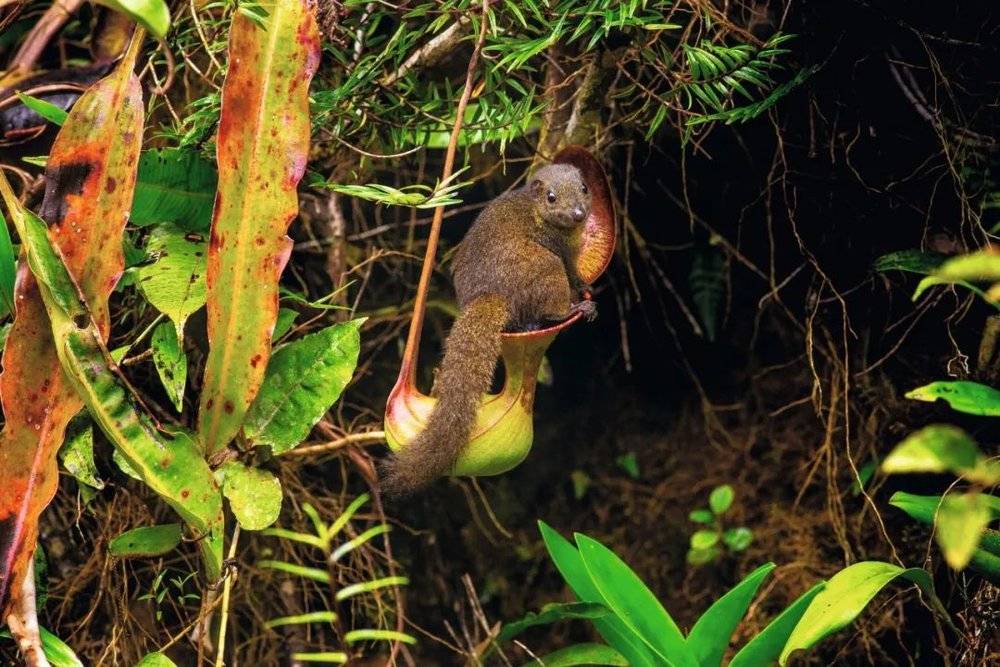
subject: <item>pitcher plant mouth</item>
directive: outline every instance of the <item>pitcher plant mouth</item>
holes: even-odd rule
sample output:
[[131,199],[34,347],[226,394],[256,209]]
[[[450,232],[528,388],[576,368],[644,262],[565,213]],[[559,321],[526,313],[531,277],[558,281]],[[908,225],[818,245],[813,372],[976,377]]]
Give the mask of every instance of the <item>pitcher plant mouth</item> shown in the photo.
[[[582,315],[577,311],[564,320],[537,330],[506,332],[501,335],[504,383],[500,393],[484,395],[477,410],[476,421],[469,443],[451,471],[452,475],[488,476],[503,473],[518,465],[529,453],[533,439],[533,407],[538,372],[546,351],[559,332],[578,322]],[[604,272],[612,257],[616,238],[613,202],[605,173],[599,162],[585,148],[570,145],[556,155],[554,162],[571,164],[579,169],[592,195],[591,211],[585,223],[577,265],[581,278],[588,284],[593,282]],[[412,326],[419,328],[408,340],[398,379],[388,398],[385,416],[385,434],[390,448],[395,451],[403,448],[424,429],[437,400],[420,392],[416,386],[416,350],[424,313],[415,309]]]

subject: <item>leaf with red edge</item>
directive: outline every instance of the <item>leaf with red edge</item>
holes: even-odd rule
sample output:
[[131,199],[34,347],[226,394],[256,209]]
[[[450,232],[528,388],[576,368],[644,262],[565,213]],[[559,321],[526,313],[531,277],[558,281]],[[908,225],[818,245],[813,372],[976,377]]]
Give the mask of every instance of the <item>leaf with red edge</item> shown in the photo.
[[[109,328],[107,298],[123,272],[122,235],[130,207],[143,128],[142,91],[133,70],[137,49],[132,49],[112,74],[94,84],[75,104],[52,148],[46,168],[46,190],[41,211],[52,244],[57,247],[93,310],[94,318],[105,337]],[[39,515],[55,494],[57,478],[56,456],[69,420],[83,405],[64,377],[54,347],[49,321],[36,281],[23,261],[18,273],[15,294],[16,317],[4,348],[0,391],[6,423],[0,437],[0,608],[8,603],[8,591],[17,591],[34,549]]]
[[240,12],[234,15],[229,41],[229,67],[223,88],[217,144],[218,184],[207,262],[207,313],[210,350],[206,360],[197,434],[207,454],[219,451],[237,434],[262,382],[270,354],[271,340],[278,310],[278,281],[292,248],[286,230],[297,213],[297,187],[307,164],[310,130],[308,87],[319,61],[319,37],[313,0],[287,0],[262,4],[268,13],[262,27]]

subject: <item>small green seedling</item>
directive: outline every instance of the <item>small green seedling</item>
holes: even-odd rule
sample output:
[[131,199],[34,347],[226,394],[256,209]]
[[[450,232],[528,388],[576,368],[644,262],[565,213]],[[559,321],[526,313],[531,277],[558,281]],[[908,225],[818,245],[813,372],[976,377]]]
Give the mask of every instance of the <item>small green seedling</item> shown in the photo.
[[745,550],[751,543],[753,539],[752,531],[745,527],[726,528],[723,517],[732,505],[735,495],[731,485],[716,486],[710,493],[708,501],[709,507],[693,510],[688,517],[693,522],[705,526],[691,535],[687,561],[693,565],[701,565],[716,561],[726,550],[733,553]]

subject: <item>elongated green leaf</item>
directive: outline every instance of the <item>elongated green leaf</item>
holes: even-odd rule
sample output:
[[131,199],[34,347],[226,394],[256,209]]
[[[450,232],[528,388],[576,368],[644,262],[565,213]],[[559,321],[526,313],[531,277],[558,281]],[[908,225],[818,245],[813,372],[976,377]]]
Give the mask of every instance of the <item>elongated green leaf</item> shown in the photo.
[[327,570],[290,563],[282,561],[267,560],[263,560],[256,563],[260,568],[273,569],[300,577],[327,584],[331,582],[330,574]]
[[712,604],[697,621],[686,639],[687,644],[701,667],[719,667],[732,635],[753,599],[760,585],[776,566],[772,563],[768,563],[757,568],[732,589]]
[[915,249],[909,249],[883,255],[876,260],[873,267],[876,271],[883,272],[896,270],[926,275],[935,271],[948,258],[944,255]]
[[111,540],[108,546],[109,553],[113,556],[120,558],[159,556],[173,550],[180,544],[182,537],[181,524],[173,523],[132,529]]
[[[72,278],[49,242],[43,222],[12,199],[8,187],[5,197],[27,252],[28,263],[39,284],[39,290],[49,316],[59,361],[65,374],[97,423],[143,482],[175,509],[197,534],[209,577],[215,579],[221,572],[222,529],[223,524],[221,496],[207,464],[192,439],[186,433],[178,432],[169,437],[157,431],[149,417],[139,410],[125,385],[115,373],[95,323]],[[0,185],[7,184],[0,175]]]
[[176,329],[170,324],[165,322],[156,326],[150,340],[154,365],[168,396],[179,413],[183,410],[183,399],[187,374],[187,358],[182,347],[177,338]]
[[948,618],[936,597],[930,577],[925,570],[918,568],[907,569],[888,563],[876,561],[865,561],[850,566],[840,571],[828,581],[825,588],[812,601],[792,632],[779,658],[779,664],[785,665],[790,655],[795,651],[809,648],[851,623],[883,588],[897,578],[904,578],[918,585],[944,617]]
[[[142,139],[142,90],[133,71],[136,51],[128,52],[112,74],[91,86],[78,100],[52,146],[46,170],[46,188],[40,211],[45,222],[38,221],[34,233],[56,246],[67,264],[59,264],[70,301],[80,299],[70,278],[71,274],[91,307],[100,336],[108,331],[108,296],[122,272],[122,238],[135,177],[134,167]],[[8,604],[8,590],[18,590],[36,541],[38,517],[55,492],[58,475],[56,459],[67,423],[83,407],[59,366],[52,326],[36,280],[26,262],[21,262],[15,291],[16,317],[5,342],[0,390],[5,422],[0,442],[4,462],[0,474],[0,533],[6,536],[0,549],[0,617]],[[0,182],[10,218],[24,240],[23,224],[24,210],[3,178]],[[9,262],[0,266],[0,281],[8,279]]]
[[21,103],[44,119],[58,126],[62,126],[66,121],[68,117],[68,112],[56,105],[46,100],[22,93],[18,91],[16,94]]
[[143,26],[159,39],[164,38],[170,27],[170,14],[165,0],[96,0],[101,4],[128,16]]
[[364,319],[357,319],[350,322],[334,325],[284,346],[271,357],[263,384],[247,415],[244,430],[247,437],[256,444],[270,446],[274,454],[280,454],[298,445],[338,398],[353,375],[360,348],[359,328]]
[[912,390],[906,394],[907,398],[923,401],[933,402],[939,399],[945,400],[954,410],[969,414],[984,416],[1000,416],[1000,391],[986,385],[968,381],[938,381]]
[[579,552],[590,577],[605,603],[625,624],[637,634],[658,654],[671,663],[683,667],[696,667],[698,663],[676,624],[658,600],[637,575],[615,554],[599,542],[581,534],[574,534]]
[[151,234],[147,246],[147,254],[158,259],[152,263],[141,267],[137,270],[139,287],[149,302],[174,322],[178,341],[182,341],[184,324],[189,316],[203,306],[206,300],[206,243],[202,235],[187,233],[172,225],[158,225]]
[[627,667],[630,663],[618,652],[611,647],[600,644],[587,643],[569,646],[527,663],[523,667],[569,667],[581,665],[596,665],[620,667]]
[[609,612],[605,606],[597,603],[580,602],[545,605],[539,613],[529,613],[520,620],[505,624],[498,638],[501,641],[508,641],[528,628],[571,619],[595,619],[607,616]]
[[301,625],[315,623],[331,624],[335,621],[337,617],[336,613],[329,611],[317,611],[296,615],[276,618],[270,620],[265,623],[266,628],[272,628],[293,625]]
[[184,232],[209,233],[217,183],[217,175],[214,165],[195,151],[179,149],[153,149],[141,152],[138,168],[138,176],[130,221],[139,226],[168,223]]
[[285,232],[298,211],[297,185],[306,170],[310,133],[308,86],[319,62],[320,50],[314,3],[307,0],[287,0],[260,3],[267,13],[265,30],[241,12],[233,17],[229,45],[229,67],[223,88],[217,144],[219,180],[207,265],[209,353],[206,362],[198,424],[199,441],[208,454],[220,450],[237,434],[262,382],[270,354],[271,337],[278,310],[278,280],[290,254],[291,242]]
[[83,663],[79,659],[73,650],[57,636],[43,627],[39,628],[43,652],[52,667],[83,667]]
[[[591,579],[576,547],[543,522],[539,521],[539,528],[550,557],[569,587],[582,602],[605,604],[603,598]],[[609,616],[593,620],[594,626],[605,640],[628,660],[630,665],[638,667],[654,667],[663,664],[664,660],[643,642],[641,638],[626,625],[623,620],[616,616]]]
[[224,496],[229,500],[232,511],[241,527],[247,530],[261,530],[273,524],[280,514],[282,499],[282,490],[279,480],[269,471],[253,467],[249,467],[237,461],[229,461],[218,468],[215,474]]
[[347,643],[355,643],[365,641],[399,641],[406,644],[415,645],[417,642],[415,638],[406,633],[390,630],[368,629],[359,629],[346,632],[344,638]]
[[93,427],[89,423],[84,427],[79,429],[74,433],[69,433],[59,452],[59,457],[67,471],[79,482],[97,490],[104,489],[105,483],[98,476],[98,472],[94,462],[93,445]]
[[825,587],[825,581],[814,586],[798,598],[743,647],[733,658],[727,667],[769,667],[777,661],[791,633],[812,601]]
[[176,663],[169,658],[164,654],[160,652],[155,652],[145,655],[135,667],[177,667]]
[[16,261],[13,246],[5,217],[0,212],[0,305],[3,309],[0,313],[0,317],[15,313],[14,297],[16,274]]
[[397,576],[391,576],[349,585],[337,591],[335,597],[337,601],[341,601],[357,595],[374,591],[393,586],[399,586],[406,585],[410,582],[407,577]]
[[948,564],[955,570],[961,570],[968,564],[977,548],[984,531],[992,517],[991,509],[984,497],[977,493],[956,494],[952,493],[944,497],[937,515],[936,539]]

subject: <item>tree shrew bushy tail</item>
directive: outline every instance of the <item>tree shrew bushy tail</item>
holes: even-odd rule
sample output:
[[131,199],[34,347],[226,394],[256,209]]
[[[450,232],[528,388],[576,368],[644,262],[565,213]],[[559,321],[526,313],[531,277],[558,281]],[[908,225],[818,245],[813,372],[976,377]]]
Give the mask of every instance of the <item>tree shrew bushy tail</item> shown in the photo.
[[424,431],[383,463],[382,489],[390,496],[404,496],[427,485],[439,476],[447,475],[470,439],[481,397],[489,390],[501,348],[501,334],[510,316],[510,309],[505,299],[497,295],[483,295],[470,302],[458,316],[446,340],[444,355],[435,385],[437,401]]

